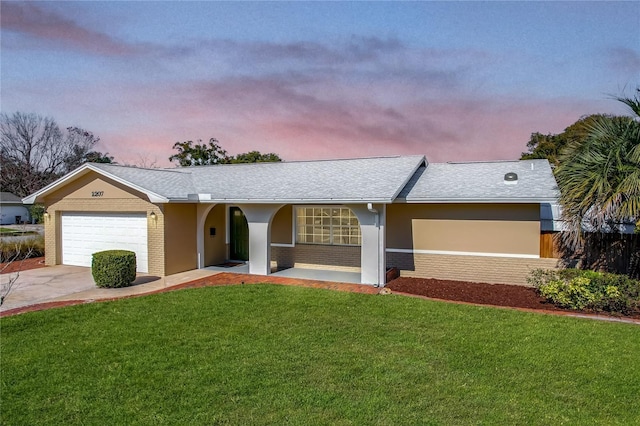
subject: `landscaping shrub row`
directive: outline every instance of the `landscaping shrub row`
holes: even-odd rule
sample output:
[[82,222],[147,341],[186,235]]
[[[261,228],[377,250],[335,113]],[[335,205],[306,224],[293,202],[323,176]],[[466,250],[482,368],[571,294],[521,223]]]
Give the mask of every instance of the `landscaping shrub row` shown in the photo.
[[0,263],[7,262],[13,260],[21,260],[34,257],[39,257],[44,256],[45,248],[44,237],[40,235],[29,238],[16,240],[0,241]]
[[576,269],[549,270],[537,269],[532,271],[527,281],[534,286],[541,295],[551,302],[560,307],[578,310],[588,310],[609,312],[627,315],[640,314],[640,280],[634,280],[625,275]]

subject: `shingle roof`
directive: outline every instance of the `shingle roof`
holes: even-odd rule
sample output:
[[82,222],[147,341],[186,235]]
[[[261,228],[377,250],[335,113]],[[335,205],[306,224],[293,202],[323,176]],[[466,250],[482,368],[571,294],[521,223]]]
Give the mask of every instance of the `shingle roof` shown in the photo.
[[102,170],[107,173],[140,187],[157,194],[170,199],[187,199],[187,194],[195,192],[195,187],[189,169],[146,169],[142,168],[121,166],[109,164],[93,163],[90,165]]
[[[392,202],[396,200],[410,202],[552,202],[558,197],[557,187],[547,160],[462,163],[426,163],[425,156],[395,156],[354,159],[221,165],[168,169],[147,169],[106,164],[89,163],[24,199],[29,203],[33,203],[69,180],[93,170],[106,175],[147,194],[152,202],[191,200],[204,200],[234,202],[261,202],[304,203]],[[518,175],[517,184],[505,184],[504,175],[512,171]]]
[[392,201],[415,171],[424,161],[424,156],[396,156],[371,158],[290,162],[217,165],[170,169],[146,169],[105,164],[92,165],[112,175],[169,199],[185,199],[199,195],[207,195],[211,200],[264,202],[283,201],[316,202],[327,201]]
[[[414,176],[398,197],[409,202],[508,202],[547,202],[554,201],[559,195],[557,185],[547,160],[524,160],[516,161],[453,163],[431,163],[425,168],[421,168]],[[512,172],[517,174],[517,183],[505,184],[505,175]]]
[[0,202],[5,203],[17,203],[22,204],[22,202],[21,198],[12,193],[8,192],[0,192]]
[[424,155],[335,160],[290,162],[225,165],[190,168],[198,194],[211,194],[211,199],[219,200],[280,201],[318,202],[323,201],[379,201],[392,202],[418,167],[425,162]]

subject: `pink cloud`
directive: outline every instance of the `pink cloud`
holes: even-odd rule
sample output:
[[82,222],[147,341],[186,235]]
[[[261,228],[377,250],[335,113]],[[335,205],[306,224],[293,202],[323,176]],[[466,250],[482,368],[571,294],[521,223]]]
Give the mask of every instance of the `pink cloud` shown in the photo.
[[[560,132],[585,113],[598,112],[586,102],[527,100],[500,98],[455,98],[443,100],[419,99],[392,107],[371,101],[365,91],[349,90],[349,96],[323,99],[293,88],[279,81],[237,80],[231,81],[199,83],[165,89],[160,95],[134,93],[139,103],[134,109],[144,109],[156,122],[140,130],[139,136],[122,135],[122,144],[132,153],[136,149],[155,154],[162,161],[170,155],[173,141],[217,137],[224,148],[233,154],[253,150],[276,152],[288,160],[406,154],[426,154],[430,161],[454,161],[512,159],[519,158],[532,132]],[[327,92],[341,89],[327,85]]]

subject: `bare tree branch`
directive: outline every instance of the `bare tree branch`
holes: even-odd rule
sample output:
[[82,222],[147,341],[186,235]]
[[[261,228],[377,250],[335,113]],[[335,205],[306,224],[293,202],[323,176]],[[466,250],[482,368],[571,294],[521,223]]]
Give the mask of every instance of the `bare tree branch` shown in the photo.
[[[5,300],[15,287],[20,275],[20,271],[23,260],[29,258],[33,252],[33,247],[29,247],[26,253],[21,256],[21,248],[20,244],[16,243],[16,249],[9,259],[7,260],[0,258],[0,264],[2,265],[0,268],[0,305],[1,307]],[[5,271],[13,265],[19,258],[20,265],[15,273],[9,273],[5,274]]]
[[0,114],[0,185],[4,191],[12,192],[21,197],[31,194],[66,173],[76,168],[87,160],[86,156],[100,139],[91,133],[78,127],[69,127],[63,132],[53,119],[35,114],[28,114],[17,112],[11,115]]

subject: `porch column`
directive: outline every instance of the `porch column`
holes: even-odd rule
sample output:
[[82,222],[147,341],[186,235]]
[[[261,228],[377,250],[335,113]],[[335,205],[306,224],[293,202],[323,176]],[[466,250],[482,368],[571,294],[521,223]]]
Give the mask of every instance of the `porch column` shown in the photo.
[[269,275],[271,270],[271,233],[270,228],[272,219],[275,214],[283,205],[247,204],[238,204],[238,206],[243,212],[247,220],[249,231],[249,274]]
[[204,268],[204,257],[205,253],[204,240],[205,233],[204,228],[205,223],[208,215],[211,210],[216,204],[210,203],[212,204],[197,204],[197,215],[196,222],[197,230],[196,234],[197,254],[197,268],[200,269]]
[[386,205],[382,204],[374,204],[366,205],[349,205],[349,207],[359,219],[362,238],[361,249],[361,283],[385,286],[386,268],[385,234],[386,216]]

